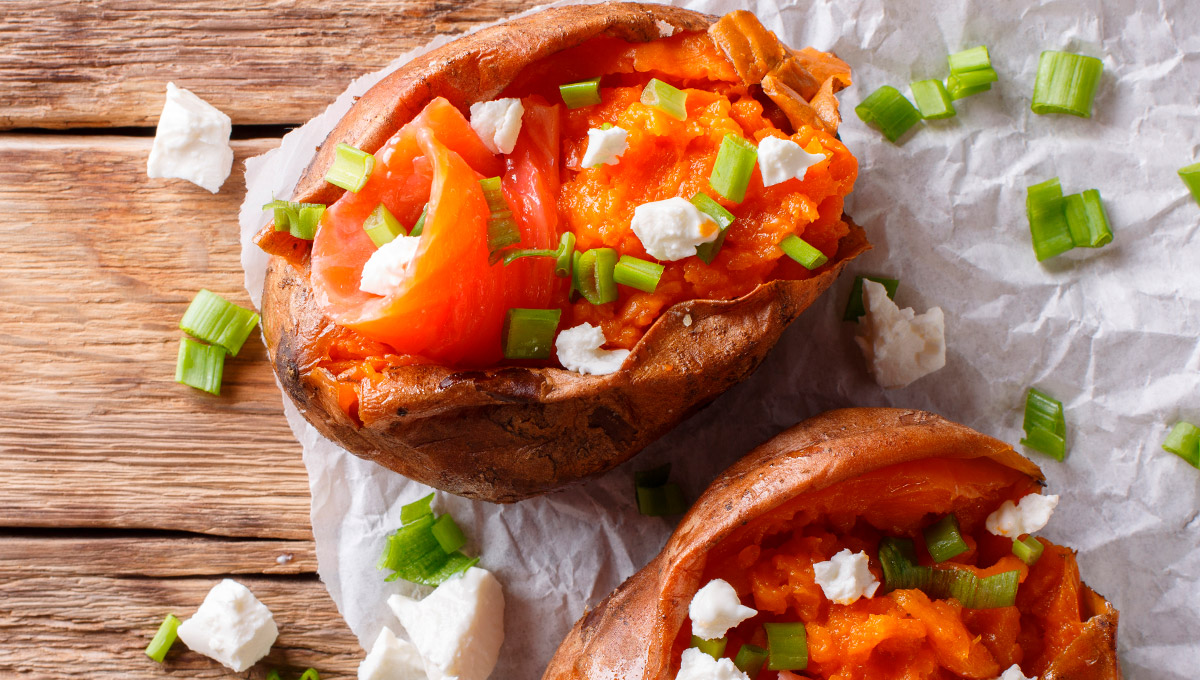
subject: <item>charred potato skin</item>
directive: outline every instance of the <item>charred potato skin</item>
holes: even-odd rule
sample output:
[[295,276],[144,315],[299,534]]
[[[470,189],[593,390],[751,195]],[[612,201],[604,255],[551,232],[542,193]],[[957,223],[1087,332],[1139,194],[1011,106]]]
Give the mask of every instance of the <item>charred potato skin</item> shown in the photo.
[[[671,680],[671,645],[685,621],[690,600],[699,588],[707,553],[735,529],[803,493],[816,491],[880,467],[927,458],[967,458],[989,457],[1040,482],[1044,479],[1039,468],[1002,442],[927,412],[896,409],[846,409],[828,412],[793,427],[759,447],[721,474],[688,511],[660,554],[576,623],[553,656],[541,680],[597,680],[618,677],[628,680]],[[1118,680],[1122,677],[1116,651],[1117,609],[1085,585],[1084,590],[1085,625],[1083,633],[1050,666],[1041,677],[1052,680]]]
[[[516,502],[602,473],[622,463],[756,369],[785,328],[829,286],[851,259],[870,247],[861,228],[852,223],[832,263],[809,280],[768,282],[735,301],[695,300],[674,305],[651,326],[621,370],[606,376],[585,376],[554,368],[504,367],[469,371],[433,365],[395,366],[386,370],[386,380],[363,387],[357,414],[350,416],[339,405],[336,377],[321,366],[315,342],[333,326],[318,309],[309,285],[307,243],[265,228],[258,243],[274,254],[268,267],[262,307],[263,328],[270,359],[282,387],[306,418],[323,434],[355,454],[421,482],[464,496],[494,502]],[[338,141],[375,150],[435,96],[444,96],[460,108],[496,96],[527,64],[601,34],[634,42],[654,40],[671,31],[705,31],[715,18],[674,7],[626,3],[564,7],[494,26],[435,49],[390,75],[366,93],[332,131],[299,182],[293,201],[330,203],[343,192],[322,179]]]

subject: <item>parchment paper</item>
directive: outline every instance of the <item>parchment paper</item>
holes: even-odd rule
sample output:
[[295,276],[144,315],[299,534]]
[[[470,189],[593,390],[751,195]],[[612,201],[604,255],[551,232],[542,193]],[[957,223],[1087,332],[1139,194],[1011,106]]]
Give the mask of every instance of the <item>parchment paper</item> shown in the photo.
[[[536,679],[573,620],[656,554],[673,526],[668,520],[640,517],[633,505],[631,471],[674,460],[674,476],[694,499],[715,474],[774,433],[823,410],[849,405],[922,407],[1013,443],[1019,439],[1025,388],[1036,385],[1065,402],[1069,452],[1065,464],[1031,453],[1063,499],[1044,536],[1078,549],[1083,578],[1121,608],[1120,650],[1128,678],[1192,679],[1200,665],[1200,472],[1159,447],[1171,424],[1181,418],[1200,423],[1200,210],[1176,175],[1177,168],[1197,160],[1200,113],[1200,8],[1191,0],[1043,0],[1039,2],[815,0],[797,6],[764,1],[747,6],[790,45],[833,50],[854,67],[855,85],[842,93],[843,139],[860,160],[859,180],[846,208],[866,229],[875,248],[792,326],[758,372],[627,464],[598,481],[513,506],[494,506],[439,494],[436,507],[453,513],[487,566],[506,586],[506,641],[494,679]],[[368,647],[382,624],[401,632],[384,602],[405,584],[385,584],[374,566],[386,533],[398,526],[400,506],[428,489],[355,457],[319,436],[284,398],[290,425],[302,444],[313,497],[312,517],[321,577],[359,641]],[[920,311],[937,304],[947,313],[947,366],[902,390],[885,392],[870,381],[852,338],[855,326],[839,320],[854,273],[888,274],[902,279],[897,301]],[[860,122],[851,109],[877,87],[946,76],[946,54],[987,43],[1001,80],[989,92],[956,102],[958,117],[924,124],[897,146]],[[1116,239],[1100,251],[1080,249],[1042,265],[1035,262],[1023,208],[1026,185],[1059,175],[1066,193],[1101,189]],[[248,195],[240,216],[247,289],[258,302],[266,259],[248,239],[265,219],[259,207],[273,195],[286,196],[325,132],[381,73],[357,80],[326,113],[285,137],[281,148],[247,162]],[[1064,49],[1102,58],[1105,69],[1092,120],[1030,114],[1029,103],[1038,55],[1042,49]],[[717,15],[737,7],[734,1],[681,3]]]

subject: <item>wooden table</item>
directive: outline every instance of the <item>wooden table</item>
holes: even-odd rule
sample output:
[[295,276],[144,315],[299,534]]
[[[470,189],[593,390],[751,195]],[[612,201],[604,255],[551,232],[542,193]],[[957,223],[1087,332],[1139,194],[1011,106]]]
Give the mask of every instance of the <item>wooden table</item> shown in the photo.
[[[241,677],[261,678],[274,666],[289,680],[311,665],[325,678],[353,677],[362,653],[317,577],[306,475],[257,332],[239,356],[227,362],[222,396],[212,397],[173,382],[179,319],[196,290],[205,287],[248,305],[242,283],[236,214],[243,196],[242,160],[272,148],[285,131],[317,114],[352,80],[440,33],[457,33],[532,6],[532,0],[438,1],[311,0],[40,0],[6,6],[0,13],[0,344],[6,366],[0,378],[0,678],[219,678],[236,674],[178,644],[162,666],[147,659],[142,650],[167,612],[188,617],[216,581],[230,575],[249,586],[273,611],[281,633],[271,656]],[[168,80],[190,89],[233,117],[234,172],[216,196],[181,180],[149,180],[144,168]]]

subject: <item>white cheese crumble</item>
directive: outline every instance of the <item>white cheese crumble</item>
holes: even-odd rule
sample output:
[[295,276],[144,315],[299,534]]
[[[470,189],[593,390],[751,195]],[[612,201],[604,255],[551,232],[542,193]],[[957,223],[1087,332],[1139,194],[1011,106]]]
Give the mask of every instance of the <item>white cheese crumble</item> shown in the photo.
[[758,145],[758,162],[764,186],[772,186],[793,178],[802,180],[809,168],[825,159],[825,155],[808,153],[798,143],[768,135]]
[[472,104],[470,108],[470,124],[488,148],[494,153],[510,154],[515,146],[522,124],[524,109],[520,100],[515,98],[506,98]]
[[427,676],[425,671],[423,662],[415,646],[407,641],[398,639],[389,628],[384,627],[380,632],[367,656],[359,665],[357,674],[358,680],[426,680]]
[[612,373],[618,370],[630,352],[629,350],[604,350],[600,348],[607,341],[601,328],[586,323],[560,332],[555,341],[557,358],[565,369],[586,375],[603,375]]
[[879,385],[885,388],[900,388],[945,366],[945,341],[944,316],[940,307],[934,307],[918,317],[910,307],[902,310],[887,296],[887,290],[881,283],[863,279],[863,294],[866,313],[859,321],[859,333],[855,340],[862,350],[870,371]]
[[619,163],[619,158],[628,148],[627,131],[619,127],[613,127],[606,130],[597,128],[588,129],[588,144],[581,163],[583,168],[589,168],[596,167],[602,164],[613,165]]
[[693,319],[690,313],[684,315],[682,322],[685,327],[690,327],[693,323]]
[[696,254],[696,246],[714,241],[719,236],[720,230],[716,222],[696,208],[691,202],[681,197],[641,204],[635,208],[631,228],[640,240],[649,255],[661,261],[677,261]]
[[1034,677],[1026,677],[1018,665],[1014,664],[1004,671],[996,680],[1037,680],[1036,676]]
[[722,638],[730,628],[734,628],[743,621],[756,615],[757,611],[742,604],[734,588],[727,582],[721,579],[714,579],[696,592],[689,606],[689,616],[691,620],[693,633],[703,639],[710,640]]
[[1015,538],[1025,534],[1032,534],[1043,528],[1048,522],[1059,500],[1057,495],[1042,495],[1034,493],[1024,496],[1016,505],[1011,501],[1006,501],[986,518],[986,526],[989,532],[996,535]]
[[396,291],[407,275],[407,265],[414,258],[421,237],[397,236],[396,238],[377,249],[363,266],[359,289],[365,292],[386,297]]
[[716,659],[695,647],[683,650],[680,669],[675,677],[676,680],[750,680],[748,676],[737,668],[731,659],[726,658]]
[[177,635],[190,649],[219,662],[236,672],[244,671],[266,655],[277,638],[278,631],[271,612],[243,585],[230,579],[224,579],[211,589],[193,616],[180,624]]
[[452,578],[439,586],[427,597],[418,601],[397,594],[390,597],[387,603],[399,620],[421,656],[429,680],[455,679],[460,680],[485,680],[491,673],[496,663],[503,640],[504,598],[500,583],[489,571],[473,566],[460,577]]
[[178,87],[173,83],[168,83],[165,103],[156,128],[156,133],[147,163],[147,175],[151,178],[175,178],[187,180],[215,194],[229,176],[233,160],[233,152],[229,144],[231,129],[230,117],[188,90]]
[[831,557],[830,561],[818,562],[813,565],[815,580],[827,598],[838,604],[849,605],[863,597],[871,598],[881,585],[868,568],[869,558],[865,552],[853,553],[848,549],[844,549]]

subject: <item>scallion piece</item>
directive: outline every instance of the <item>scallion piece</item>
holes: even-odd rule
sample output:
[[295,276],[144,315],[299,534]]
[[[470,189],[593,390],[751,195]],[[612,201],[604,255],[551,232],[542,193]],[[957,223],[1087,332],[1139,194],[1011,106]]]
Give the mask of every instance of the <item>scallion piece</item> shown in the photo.
[[768,658],[768,650],[751,644],[743,644],[734,659],[734,665],[752,680],[756,678],[761,671]]
[[1027,394],[1023,425],[1026,437],[1019,441],[1022,445],[1050,456],[1061,462],[1065,457],[1065,421],[1062,403],[1035,388],[1030,388]]
[[581,282],[582,274],[580,265],[582,260],[582,253],[576,250],[572,255],[572,263],[570,271],[571,281],[570,299],[573,301],[581,294],[582,286]]
[[409,236],[416,237],[420,236],[422,234],[426,219],[429,207],[427,203],[424,207],[416,223],[410,232]]
[[1026,564],[1032,566],[1038,561],[1044,550],[1044,545],[1033,536],[1027,536],[1023,539],[1013,539],[1012,553]]
[[767,623],[763,624],[768,640],[768,653],[767,670],[802,670],[807,667],[808,657],[806,631],[803,622],[794,623]]
[[502,249],[520,242],[521,236],[511,210],[503,194],[500,176],[479,180],[490,212],[487,227],[487,238],[489,253],[495,259]]
[[936,599],[955,598],[964,608],[977,609],[1011,606],[1015,603],[1019,572],[1011,571],[980,579],[970,571],[948,567],[927,567],[916,564],[914,543],[908,539],[889,537],[881,541],[878,555],[884,574],[884,587],[887,592],[899,589],[917,589]]
[[718,237],[713,241],[697,246],[697,256],[706,264],[712,264],[724,243],[729,227],[735,219],[734,215],[705,193],[701,192],[693,196],[690,201],[696,208],[716,222],[720,230]]
[[654,468],[634,472],[634,481],[635,487],[655,487],[664,485],[668,482],[671,465],[669,462]]
[[183,337],[178,354],[175,381],[215,395],[220,394],[224,361],[227,352],[220,346],[203,344]]
[[677,483],[667,483],[662,485],[652,487],[640,486],[636,487],[636,496],[638,509],[641,514],[647,516],[665,516],[681,514],[687,510],[688,505],[681,488]]
[[407,525],[417,521],[424,517],[433,515],[431,505],[436,493],[431,493],[426,496],[405,505],[401,507],[400,517],[402,525]]
[[478,558],[470,558],[457,551],[446,553],[431,529],[437,520],[432,514],[427,514],[401,527],[388,537],[378,565],[379,569],[388,569],[394,572],[385,581],[401,579],[418,584],[436,586],[452,576],[466,570],[478,562]]
[[1195,467],[1200,468],[1200,428],[1190,423],[1182,421],[1175,425],[1162,445],[1164,450],[1179,456]]
[[575,252],[576,236],[571,232],[565,232],[561,237],[559,247],[556,258],[555,271],[555,275],[561,278],[567,278],[571,277],[576,251]]
[[264,677],[264,680],[282,680],[279,671],[276,669],[270,669]]
[[263,206],[264,210],[272,210],[275,231],[288,231],[293,237],[305,240],[313,240],[320,218],[327,207],[322,204],[316,204],[292,202],[277,199]]
[[501,262],[506,266],[519,259],[530,257],[557,257],[559,252],[557,249],[510,249],[505,252]]
[[968,550],[968,546],[961,534],[956,516],[952,513],[923,530],[927,550],[935,562],[944,562]]
[[953,73],[965,72],[991,68],[990,55],[987,46],[981,45],[976,47],[961,51],[948,56],[949,71]]
[[723,139],[710,176],[710,186],[723,197],[736,203],[743,202],[757,159],[757,149],[750,141],[730,132]]
[[357,193],[365,185],[373,170],[375,163],[375,156],[344,143],[339,143],[336,148],[335,160],[325,176],[325,181],[352,192]]
[[601,97],[599,91],[599,77],[593,79],[566,84],[559,86],[560,95],[564,104],[570,109],[576,109],[601,103]]
[[316,669],[312,668],[307,668],[301,675],[297,680],[320,680],[320,676]]
[[1032,111],[1037,114],[1057,113],[1074,115],[1086,118],[1091,118],[1093,100],[1098,88],[1103,69],[1103,63],[1097,58],[1057,51],[1045,51],[1040,54],[1031,107]]
[[1178,174],[1189,190],[1195,200],[1200,203],[1200,163],[1195,163],[1179,169]]
[[793,234],[788,236],[779,243],[779,247],[790,257],[808,269],[813,270],[823,265],[828,261],[828,257],[819,250],[797,236]]
[[503,356],[508,359],[545,359],[550,357],[554,341],[554,335],[561,317],[561,309],[531,309],[513,308],[508,310],[502,332],[502,342]]
[[1074,245],[1078,247],[1101,247],[1111,242],[1113,237],[1099,191],[1092,189],[1064,197],[1064,209],[1065,217]]
[[876,90],[855,108],[855,112],[864,123],[875,123],[888,140],[894,143],[915,124],[921,120],[921,114],[896,88],[885,85]]
[[145,651],[147,656],[158,663],[162,663],[169,650],[177,639],[177,630],[181,622],[178,618],[171,614],[168,614],[158,629]]
[[1075,246],[1066,218],[1061,187],[1057,177],[1027,188],[1027,211],[1034,251],[1039,262],[1061,254]]
[[617,300],[618,293],[614,276],[614,272],[618,257],[616,251],[610,248],[598,248],[586,251],[581,256],[576,266],[577,274],[576,278],[580,294],[593,305],[605,304]]
[[363,228],[377,249],[392,241],[398,236],[406,235],[404,228],[383,203],[380,203],[364,222]]
[[193,299],[180,322],[179,327],[192,336],[223,349],[231,355],[236,356],[251,332],[259,323],[259,315],[253,311],[231,303],[219,295],[202,288]]
[[437,518],[431,528],[431,532],[443,550],[448,554],[455,552],[466,544],[466,538],[454,519],[448,513]]
[[856,276],[850,294],[843,316],[843,321],[856,321],[866,313],[863,295],[863,281],[868,280],[879,283],[885,287],[888,297],[894,299],[899,283],[897,279],[875,276]]
[[723,637],[713,640],[706,640],[692,634],[691,639],[691,647],[700,649],[703,652],[715,659],[720,659],[723,655],[727,645],[728,639]]
[[940,80],[931,79],[911,82],[910,87],[914,99],[923,119],[943,119],[955,116],[956,112],[948,92]]
[[990,90],[991,84],[998,79],[996,72],[990,68],[980,70],[955,73],[948,77],[946,87],[948,93],[953,100],[957,100]]
[[687,93],[672,86],[656,78],[652,78],[645,87],[641,95],[641,103],[659,110],[681,121],[686,120],[687,115],[686,106]]
[[614,268],[613,276],[616,283],[629,286],[648,293],[653,293],[665,269],[664,265],[625,255],[622,255]]

